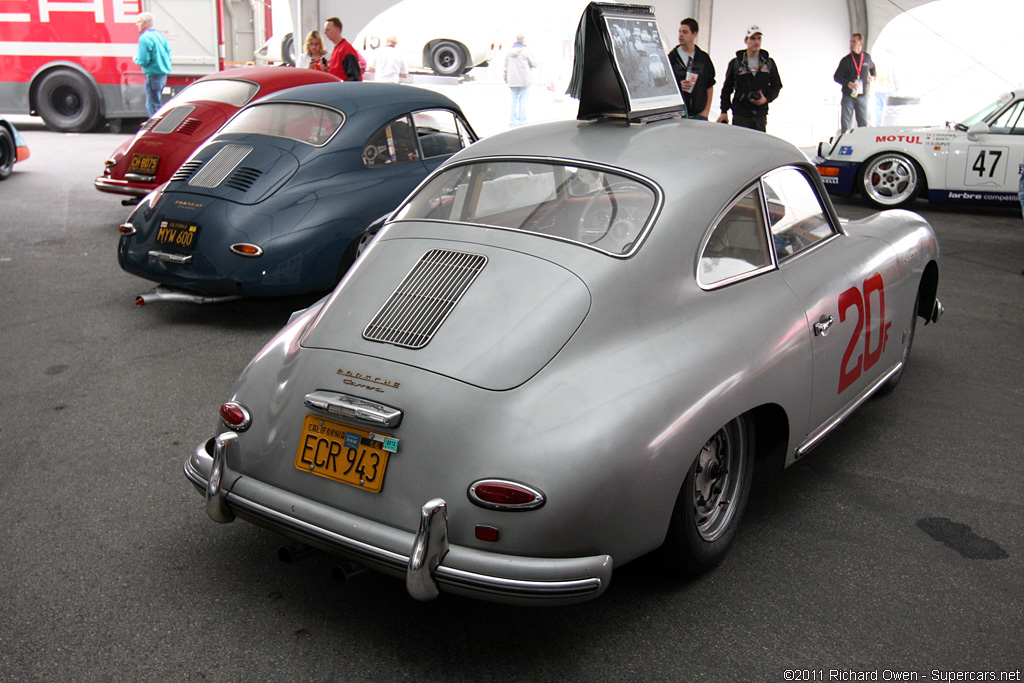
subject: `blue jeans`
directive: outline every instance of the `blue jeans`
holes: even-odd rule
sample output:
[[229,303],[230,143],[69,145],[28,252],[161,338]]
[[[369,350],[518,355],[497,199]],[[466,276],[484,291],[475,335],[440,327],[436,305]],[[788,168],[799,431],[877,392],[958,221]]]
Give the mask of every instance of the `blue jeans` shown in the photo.
[[1024,172],[1023,170],[1019,184],[1019,200],[1021,204],[1022,210],[1022,215],[1024,215]]
[[167,74],[145,74],[145,91],[147,116],[152,117],[161,105],[161,94],[166,84]]
[[519,87],[510,87],[511,98],[510,127],[523,126],[526,122],[525,102],[526,100],[529,86],[521,86]]
[[855,113],[858,127],[864,127],[868,125],[868,103],[867,98],[863,93],[856,98],[843,94],[841,102],[841,130],[846,131],[851,128]]

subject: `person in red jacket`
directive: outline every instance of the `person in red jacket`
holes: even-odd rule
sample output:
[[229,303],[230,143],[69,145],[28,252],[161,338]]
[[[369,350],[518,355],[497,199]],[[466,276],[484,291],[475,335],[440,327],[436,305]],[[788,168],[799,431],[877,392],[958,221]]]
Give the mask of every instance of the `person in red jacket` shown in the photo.
[[328,67],[328,72],[335,75],[344,81],[361,81],[362,69],[360,63],[360,56],[354,47],[342,37],[342,21],[336,17],[330,17],[325,22],[323,34],[335,44]]

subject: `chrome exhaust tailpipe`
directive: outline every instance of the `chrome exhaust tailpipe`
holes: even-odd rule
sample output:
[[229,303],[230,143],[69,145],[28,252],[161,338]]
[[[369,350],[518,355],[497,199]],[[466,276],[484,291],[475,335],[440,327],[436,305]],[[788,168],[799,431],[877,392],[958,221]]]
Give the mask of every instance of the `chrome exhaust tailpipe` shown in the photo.
[[301,543],[294,543],[281,546],[278,550],[278,558],[283,562],[287,564],[292,564],[308,557],[318,552],[316,549]]
[[345,583],[355,577],[367,571],[367,568],[352,562],[344,561],[331,567],[331,576],[334,581],[338,583]]
[[223,303],[242,299],[242,295],[203,295],[164,287],[160,286],[148,293],[136,296],[135,305],[142,306],[146,304],[164,301],[203,304]]
[[944,307],[941,302],[937,299],[935,299],[932,311],[930,315],[926,320],[926,325],[929,322],[933,323],[937,323],[940,318],[944,312]]

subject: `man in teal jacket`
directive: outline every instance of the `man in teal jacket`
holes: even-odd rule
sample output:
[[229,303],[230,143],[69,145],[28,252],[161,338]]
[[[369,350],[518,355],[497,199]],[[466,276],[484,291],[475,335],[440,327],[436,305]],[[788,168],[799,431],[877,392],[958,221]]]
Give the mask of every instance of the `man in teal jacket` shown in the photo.
[[171,54],[169,45],[165,37],[154,29],[154,15],[148,12],[144,12],[137,15],[136,26],[140,33],[138,47],[138,52],[133,61],[142,68],[145,79],[146,108],[148,116],[152,117],[161,105],[161,94],[166,84],[167,76],[171,70]]

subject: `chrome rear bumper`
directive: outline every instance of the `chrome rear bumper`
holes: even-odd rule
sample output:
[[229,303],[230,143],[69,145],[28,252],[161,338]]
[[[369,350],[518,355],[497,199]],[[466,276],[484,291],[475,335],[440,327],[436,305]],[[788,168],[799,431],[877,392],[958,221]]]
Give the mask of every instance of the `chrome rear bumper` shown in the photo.
[[498,554],[449,544],[447,536],[447,506],[442,499],[432,499],[422,507],[418,531],[414,534],[370,521],[306,499],[228,470],[229,449],[237,444],[229,432],[200,445],[183,466],[186,477],[206,499],[207,510],[213,520],[226,523],[234,516],[406,581],[407,590],[415,599],[428,600],[443,592],[496,602],[529,605],[562,605],[589,600],[601,594],[609,584],[613,566],[612,558],[606,555],[572,558],[535,558]]

